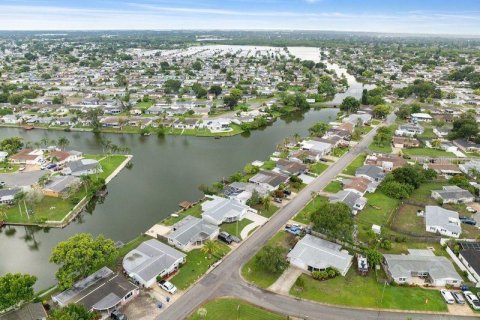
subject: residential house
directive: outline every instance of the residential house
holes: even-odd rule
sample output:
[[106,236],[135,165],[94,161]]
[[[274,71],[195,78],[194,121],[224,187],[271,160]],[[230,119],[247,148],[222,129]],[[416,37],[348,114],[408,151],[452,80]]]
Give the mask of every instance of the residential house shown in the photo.
[[300,143],[303,150],[307,150],[317,154],[318,156],[318,160],[331,152],[333,146],[329,143],[321,142],[314,140],[305,140]]
[[469,141],[465,139],[458,139],[453,141],[453,145],[454,143],[458,148],[464,152],[475,152],[480,151],[480,144],[478,144],[472,141]]
[[451,130],[451,128],[445,127],[436,127],[433,129],[433,133],[439,138],[443,138],[447,137]]
[[48,182],[45,185],[42,190],[43,194],[47,196],[54,197],[62,197],[66,196],[72,187],[81,183],[80,178],[68,175],[64,176],[58,176],[52,176]]
[[22,120],[17,118],[15,115],[5,115],[0,119],[6,124],[17,124],[21,123]]
[[30,149],[26,148],[21,150],[15,154],[11,156],[10,157],[10,162],[17,164],[35,165],[36,164],[38,165],[44,158],[43,151],[40,149]]
[[36,303],[29,303],[17,310],[13,310],[2,315],[0,315],[0,320],[47,320],[47,314],[44,308],[42,303],[38,302]]
[[14,203],[15,195],[21,191],[21,189],[17,188],[13,188],[11,189],[0,189],[0,204],[12,204]]
[[227,132],[234,130],[230,127],[230,126],[232,122],[230,119],[218,118],[216,119],[208,119],[204,120],[200,127],[209,129],[212,133]]
[[261,197],[266,197],[270,191],[260,185],[252,183],[238,182],[234,182],[224,188],[223,193],[225,196],[231,199],[234,199],[244,204],[250,199],[254,191],[258,192]]
[[103,268],[84,279],[74,284],[73,287],[52,297],[52,300],[61,307],[71,304],[78,304],[84,306],[87,310],[103,312],[108,315],[114,310],[130,301],[139,294],[139,290],[137,286],[133,284],[120,274],[114,272],[106,267]]
[[465,164],[460,164],[459,167],[460,171],[468,175],[471,175],[475,172],[480,173],[480,160],[472,160],[470,161],[463,163]]
[[183,251],[189,251],[195,248],[202,246],[205,241],[214,239],[218,236],[219,232],[218,226],[211,224],[206,221],[196,217],[189,215],[172,226],[172,230],[167,236],[168,243],[178,248]]
[[398,284],[426,284],[439,287],[444,287],[448,285],[455,287],[459,287],[462,283],[462,277],[456,271],[452,263],[445,256],[436,256],[429,250],[409,250],[409,255],[399,254],[384,254],[384,268],[388,277]]
[[456,243],[458,243],[460,247],[460,252],[459,250],[458,258],[462,264],[474,278],[478,288],[480,285],[480,243],[476,241],[472,242],[468,241],[461,241]]
[[372,115],[367,113],[360,113],[358,114],[351,114],[346,117],[342,119],[342,122],[352,124],[356,126],[359,122],[362,125],[364,125],[372,120]]
[[375,165],[364,165],[356,170],[355,175],[357,177],[363,177],[371,181],[372,182],[380,182],[384,179],[385,175],[385,174],[381,167],[379,167]]
[[229,199],[216,196],[210,196],[213,200],[207,200],[201,204],[203,213],[202,214],[202,218],[206,221],[217,226],[223,223],[229,223],[239,221],[243,219],[248,212],[256,213],[258,210],[253,209],[246,205],[234,199]]
[[346,179],[342,181],[343,186],[343,190],[350,190],[355,191],[363,195],[367,192],[371,193],[375,192],[376,189],[378,185],[378,183],[371,182],[369,179],[362,177],[354,177],[350,179]]
[[367,198],[363,197],[361,193],[355,190],[342,190],[329,197],[329,202],[334,203],[341,202],[347,205],[351,209],[353,214],[355,215],[364,208],[367,202]]
[[164,277],[176,271],[186,260],[186,254],[179,251],[155,239],[151,239],[144,242],[135,249],[126,254],[123,260],[122,265],[126,273],[132,278],[145,287],[150,287],[155,284],[157,277]]
[[420,147],[420,142],[419,140],[415,138],[407,137],[394,136],[393,138],[392,136],[392,143],[395,148],[409,148]]
[[458,165],[449,163],[427,163],[423,165],[424,169],[429,169],[434,170],[437,174],[442,175],[446,177],[449,177],[454,175],[461,174],[461,172]]
[[422,126],[415,124],[403,124],[398,127],[395,132],[395,135],[400,136],[404,136],[411,137],[422,134],[424,132],[424,128]]
[[443,204],[452,203],[456,204],[461,203],[467,203],[474,202],[475,198],[470,192],[461,188],[457,186],[443,186],[441,190],[432,190],[431,195],[435,200],[441,200]]
[[296,161],[291,161],[283,159],[279,159],[276,164],[276,168],[280,173],[291,176],[294,175],[298,176],[299,175],[303,173],[307,170],[307,166],[304,164],[300,163]]
[[426,232],[437,233],[444,236],[458,238],[462,231],[458,213],[454,211],[448,210],[438,206],[425,206],[425,218]]
[[411,113],[411,118],[414,123],[423,121],[424,122],[431,122],[433,119],[431,115],[426,113],[413,113],[412,115]]
[[375,154],[366,156],[365,165],[372,165],[380,167],[384,170],[388,172],[401,167],[406,166],[407,162],[404,158],[398,155],[386,154]]
[[306,272],[323,271],[329,268],[334,268],[338,270],[342,276],[346,275],[352,263],[353,256],[351,256],[348,252],[341,250],[342,246],[308,234],[298,241],[294,248],[288,253],[287,258],[291,265],[301,269]]
[[272,191],[276,190],[281,184],[285,184],[289,180],[289,176],[279,173],[271,171],[265,170],[261,170],[261,171],[249,179],[249,182],[262,186],[265,189]]
[[79,160],[73,161],[66,163],[64,168],[62,171],[63,174],[68,175],[78,176],[95,174],[103,172],[102,166],[99,161],[92,159],[81,159]]

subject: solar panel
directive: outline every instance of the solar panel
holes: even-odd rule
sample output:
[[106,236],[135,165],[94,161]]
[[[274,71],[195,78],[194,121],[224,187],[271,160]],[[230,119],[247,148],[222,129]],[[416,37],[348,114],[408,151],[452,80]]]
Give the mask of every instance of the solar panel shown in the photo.
[[462,249],[467,250],[476,250],[480,251],[480,242],[460,242]]

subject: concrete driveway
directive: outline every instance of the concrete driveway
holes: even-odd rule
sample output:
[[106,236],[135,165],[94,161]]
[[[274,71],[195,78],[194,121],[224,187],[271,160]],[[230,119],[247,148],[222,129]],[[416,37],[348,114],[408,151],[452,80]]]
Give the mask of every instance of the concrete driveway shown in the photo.
[[297,278],[302,274],[302,270],[299,269],[291,266],[289,266],[277,280],[267,289],[269,290],[280,294],[287,295],[288,295],[291,288],[294,284],[295,283]]
[[253,212],[248,212],[244,218],[248,219],[252,221],[252,223],[244,227],[240,234],[241,239],[243,240],[247,238],[250,232],[251,231],[259,226],[263,225],[264,224],[268,221],[268,219],[258,214],[252,213]]
[[22,172],[6,173],[0,173],[0,181],[5,182],[5,185],[11,187],[28,187],[38,182],[39,178],[48,173],[41,170],[35,171]]

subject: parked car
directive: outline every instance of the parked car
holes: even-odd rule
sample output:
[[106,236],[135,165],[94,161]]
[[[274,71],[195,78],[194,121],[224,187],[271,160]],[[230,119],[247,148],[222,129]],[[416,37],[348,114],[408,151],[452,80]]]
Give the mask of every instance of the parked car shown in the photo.
[[282,199],[280,198],[274,198],[273,201],[277,203],[282,203]]
[[161,288],[167,292],[171,294],[175,294],[177,290],[177,289],[171,282],[163,280],[162,280],[158,282],[158,283],[160,287]]
[[23,171],[27,168],[24,166],[23,166],[19,168],[18,171]]
[[46,169],[52,169],[56,167],[56,164],[50,164],[46,166]]
[[470,291],[465,291],[464,294],[467,301],[471,306],[474,310],[480,310],[480,300]]
[[4,181],[0,181],[0,187],[1,187],[5,186],[5,182]]
[[233,240],[231,236],[231,235],[226,232],[223,231],[219,233],[218,238],[220,240],[228,244],[230,244],[234,241]]
[[440,291],[442,296],[447,303],[448,304],[454,304],[455,302],[454,295],[453,297],[452,293],[444,289],[443,289]]
[[302,231],[302,228],[298,226],[294,225],[290,226],[286,226],[285,228],[285,231],[295,235],[300,235]]
[[458,304],[465,304],[465,300],[461,292],[452,292],[452,294],[455,300]]
[[110,317],[111,319],[118,320],[128,320],[126,315],[117,310],[115,310],[111,313]]
[[283,193],[288,196],[289,195],[291,195],[291,191],[287,190],[283,190]]
[[473,208],[468,206],[467,208],[466,206],[466,210],[471,213],[476,213],[477,211],[477,210]]
[[474,226],[478,223],[473,219],[465,216],[463,216],[459,218],[462,223]]

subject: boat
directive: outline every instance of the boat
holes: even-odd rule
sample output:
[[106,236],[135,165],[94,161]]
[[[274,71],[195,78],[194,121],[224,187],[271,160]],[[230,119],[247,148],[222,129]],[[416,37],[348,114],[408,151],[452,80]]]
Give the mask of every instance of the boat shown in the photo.
[[22,129],[27,130],[33,130],[34,128],[34,126],[28,125],[22,127],[24,128]]
[[179,215],[174,213],[170,215],[172,216],[171,217],[175,218],[179,217]]
[[0,229],[4,226],[6,225],[5,221],[1,220],[0,221]]

